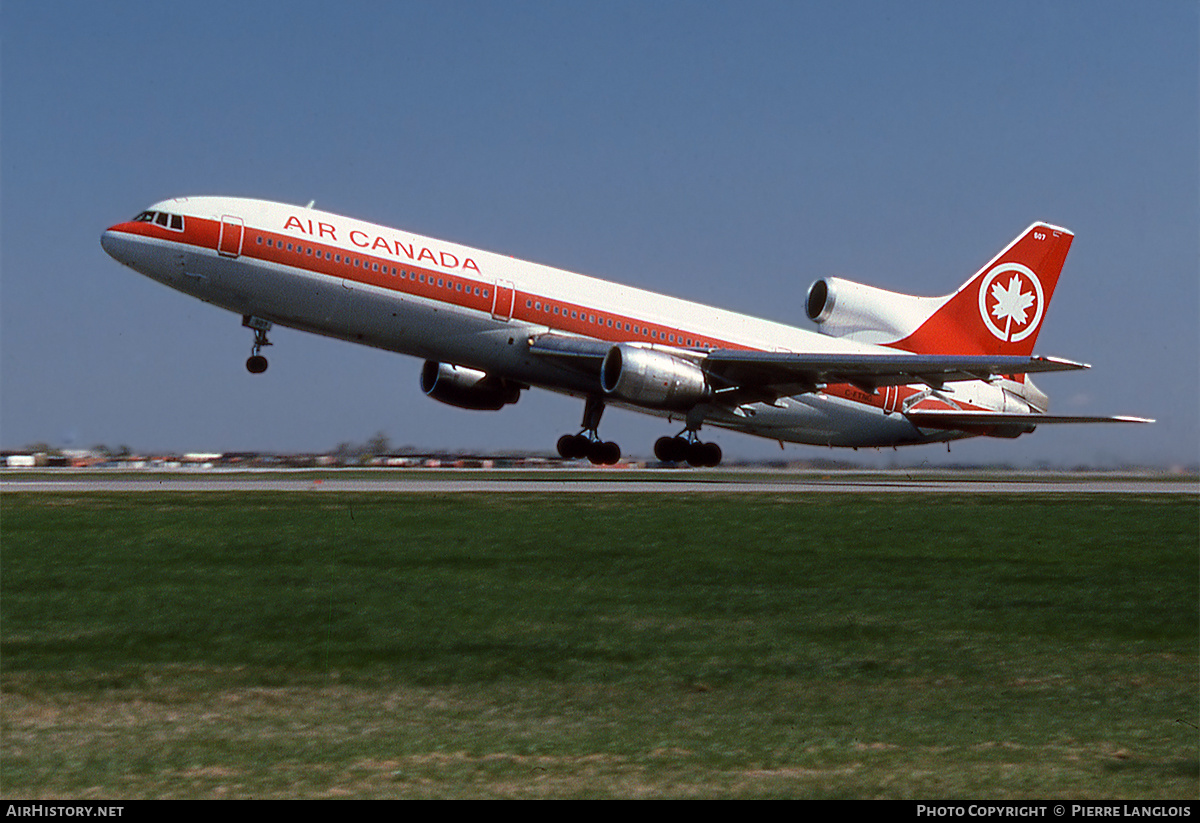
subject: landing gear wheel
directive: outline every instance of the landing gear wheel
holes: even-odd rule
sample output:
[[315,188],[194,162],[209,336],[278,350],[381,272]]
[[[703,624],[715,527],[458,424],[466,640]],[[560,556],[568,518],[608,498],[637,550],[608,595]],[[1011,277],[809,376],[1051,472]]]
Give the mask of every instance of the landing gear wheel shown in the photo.
[[722,456],[721,448],[715,443],[702,443],[697,441],[688,445],[686,460],[693,467],[714,467],[720,464]]
[[613,465],[620,461],[621,451],[617,443],[610,441],[591,441],[588,448],[587,457],[590,462],[596,465]]
[[685,461],[689,444],[687,440],[681,437],[664,437],[657,439],[654,446],[655,457],[662,462],[677,463]]
[[561,458],[565,460],[575,459],[572,446],[573,440],[573,435],[563,435],[557,440],[556,449]]
[[655,442],[654,449],[655,456],[663,463],[687,463],[693,467],[715,467],[721,462],[722,454],[720,447],[715,443],[705,443],[680,436],[674,437],[661,437]]
[[581,434],[573,435],[568,435],[561,436],[557,443],[557,450],[560,456],[565,460],[573,460],[587,457],[591,441],[585,436]]
[[597,430],[604,407],[602,398],[589,396],[586,401],[581,431],[574,435],[564,435],[558,439],[556,448],[559,454],[564,460],[574,460],[586,457],[593,465],[613,465],[621,460],[621,451],[619,445],[614,442],[600,440]]
[[251,315],[244,315],[242,321],[243,326],[251,329],[254,334],[254,340],[252,348],[252,355],[246,360],[246,369],[253,374],[259,374],[265,372],[268,367],[268,360],[259,353],[264,347],[272,345],[268,338],[267,334],[272,327],[271,322]]
[[708,463],[710,467],[714,467],[719,466],[723,458],[723,454],[721,449],[717,443],[712,442],[705,445],[708,452]]

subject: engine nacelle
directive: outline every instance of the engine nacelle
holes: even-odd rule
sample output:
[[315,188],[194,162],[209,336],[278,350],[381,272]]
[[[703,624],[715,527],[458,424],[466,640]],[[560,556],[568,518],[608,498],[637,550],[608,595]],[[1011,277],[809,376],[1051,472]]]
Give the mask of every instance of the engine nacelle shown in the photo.
[[475,410],[498,410],[507,404],[514,404],[519,400],[521,387],[509,381],[488,375],[484,372],[452,364],[426,361],[421,371],[420,384],[422,391],[428,396],[440,402],[460,408]]
[[612,346],[603,361],[601,371],[601,386],[605,393],[642,406],[664,409],[687,409],[709,397],[712,392],[701,368],[696,363],[658,351],[624,344]]
[[806,304],[806,315],[820,326],[821,333],[837,337],[846,337],[863,343],[882,344],[902,339],[912,333],[949,298],[943,297],[920,297],[893,292],[838,278],[831,277],[818,280],[809,288]]

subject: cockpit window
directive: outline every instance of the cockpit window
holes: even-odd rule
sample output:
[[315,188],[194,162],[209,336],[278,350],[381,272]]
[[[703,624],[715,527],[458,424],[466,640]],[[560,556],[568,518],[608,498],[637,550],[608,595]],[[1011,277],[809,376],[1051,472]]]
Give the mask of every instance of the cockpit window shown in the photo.
[[184,221],[181,215],[159,212],[151,210],[147,210],[142,212],[134,218],[133,222],[147,222],[156,224],[177,231],[183,231],[184,227]]

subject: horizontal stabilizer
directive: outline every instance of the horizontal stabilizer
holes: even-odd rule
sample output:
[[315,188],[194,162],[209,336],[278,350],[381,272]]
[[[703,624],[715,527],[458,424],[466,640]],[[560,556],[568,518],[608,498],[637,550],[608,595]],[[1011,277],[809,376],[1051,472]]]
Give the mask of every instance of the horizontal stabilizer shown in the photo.
[[1079,416],[1021,413],[1008,413],[988,411],[967,411],[948,409],[944,410],[913,410],[904,413],[906,418],[916,425],[923,428],[952,429],[1005,425],[1018,425],[1035,426],[1045,424],[1085,423],[1154,423],[1152,419],[1129,416]]

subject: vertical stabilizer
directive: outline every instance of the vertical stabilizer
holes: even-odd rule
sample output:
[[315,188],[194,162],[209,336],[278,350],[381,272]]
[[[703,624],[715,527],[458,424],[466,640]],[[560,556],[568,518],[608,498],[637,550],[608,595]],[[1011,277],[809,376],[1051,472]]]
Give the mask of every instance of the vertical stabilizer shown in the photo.
[[1006,355],[1027,356],[1031,354],[1073,238],[1071,231],[1044,223],[1035,223],[969,280],[910,334],[890,345],[913,353]]

